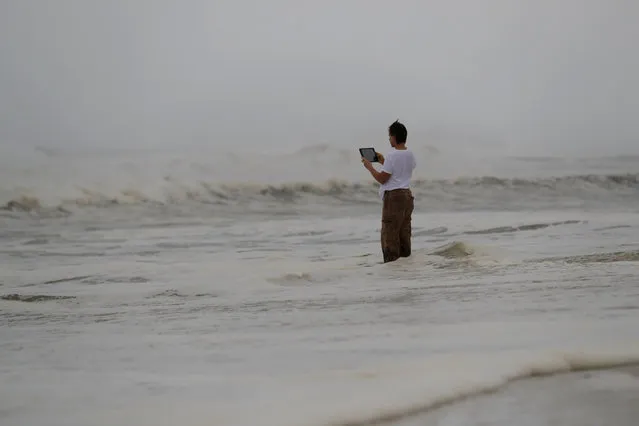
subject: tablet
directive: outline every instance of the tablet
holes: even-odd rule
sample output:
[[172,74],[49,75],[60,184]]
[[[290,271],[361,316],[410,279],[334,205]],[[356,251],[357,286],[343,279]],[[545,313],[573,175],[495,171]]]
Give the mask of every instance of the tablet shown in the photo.
[[368,160],[368,161],[373,162],[378,162],[379,160],[374,148],[359,148],[360,155]]

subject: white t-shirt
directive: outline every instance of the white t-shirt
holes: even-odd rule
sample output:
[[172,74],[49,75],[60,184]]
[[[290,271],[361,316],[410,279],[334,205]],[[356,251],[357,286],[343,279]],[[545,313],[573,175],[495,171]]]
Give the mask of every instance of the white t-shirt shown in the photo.
[[385,160],[381,170],[383,172],[389,173],[391,175],[387,182],[379,187],[379,196],[383,199],[384,191],[402,188],[410,188],[412,173],[416,166],[416,160],[414,154],[409,149],[399,150],[392,148],[386,155],[384,159]]

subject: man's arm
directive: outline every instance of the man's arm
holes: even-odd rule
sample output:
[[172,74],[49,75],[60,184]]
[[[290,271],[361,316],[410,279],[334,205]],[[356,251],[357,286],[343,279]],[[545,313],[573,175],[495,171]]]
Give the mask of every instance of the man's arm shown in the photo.
[[[388,181],[392,174],[393,170],[392,164],[393,164],[392,157],[389,163],[384,166],[381,171],[377,171],[371,162],[362,157],[363,164],[377,182],[383,185]],[[381,154],[378,154],[379,159],[380,163],[384,164],[385,160]]]
[[369,171],[373,177],[377,182],[381,184],[385,184],[387,182],[391,175],[387,173],[382,171],[382,172],[377,171],[374,167],[370,167]]

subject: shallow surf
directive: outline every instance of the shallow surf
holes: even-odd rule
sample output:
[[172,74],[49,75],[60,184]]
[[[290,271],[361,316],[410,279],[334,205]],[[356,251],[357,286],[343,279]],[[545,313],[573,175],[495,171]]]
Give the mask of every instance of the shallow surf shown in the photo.
[[[639,361],[637,261],[639,249],[639,224],[636,205],[627,194],[637,190],[632,182],[617,179],[563,178],[546,188],[548,176],[536,176],[523,181],[466,178],[448,185],[440,198],[431,194],[435,180],[427,179],[416,189],[418,204],[413,220],[413,256],[382,265],[379,240],[380,206],[362,187],[346,186],[321,194],[311,186],[287,186],[295,191],[242,193],[226,207],[195,196],[162,198],[162,190],[146,196],[159,202],[77,204],[65,214],[47,216],[45,209],[60,207],[61,193],[39,199],[39,209],[6,209],[0,213],[0,357],[0,424],[5,425],[87,426],[126,425],[305,425],[428,424],[476,426],[483,424],[539,424],[563,411],[542,396],[562,391],[571,410],[617,412],[618,425],[638,405],[624,396],[636,391],[632,379],[606,372],[620,365]],[[567,372],[602,368],[586,380]],[[598,385],[607,389],[597,405],[591,402]],[[353,190],[366,202],[341,199]],[[35,189],[14,194],[46,193],[47,184]],[[582,188],[569,194],[561,192],[572,185]],[[525,403],[529,396],[539,413]]]

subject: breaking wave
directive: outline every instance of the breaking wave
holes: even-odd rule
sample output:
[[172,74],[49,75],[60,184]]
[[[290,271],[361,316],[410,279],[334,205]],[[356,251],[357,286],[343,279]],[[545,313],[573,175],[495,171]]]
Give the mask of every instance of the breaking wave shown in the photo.
[[[17,213],[45,213],[61,215],[68,215],[82,208],[104,208],[122,206],[147,206],[158,207],[190,204],[214,208],[235,207],[251,207],[264,208],[295,205],[345,205],[378,203],[377,184],[369,181],[363,183],[335,180],[327,180],[322,183],[294,182],[275,185],[267,185],[255,183],[211,182],[200,181],[188,184],[167,177],[155,188],[146,192],[143,188],[121,188],[108,191],[88,188],[78,185],[72,194],[58,196],[33,190],[2,200],[2,211]],[[524,206],[564,203],[576,205],[581,202],[620,202],[636,198],[639,193],[639,173],[629,174],[581,175],[534,179],[502,178],[490,176],[432,180],[423,179],[414,181],[413,188],[417,202],[425,201],[425,207],[430,209],[509,208]],[[14,191],[0,191],[6,194]],[[497,233],[503,230],[490,230]]]
[[440,247],[438,247],[429,252],[430,255],[439,256],[446,258],[453,259],[464,258],[473,255],[475,252],[475,250],[467,244],[463,242],[459,241],[454,241],[450,243]]

